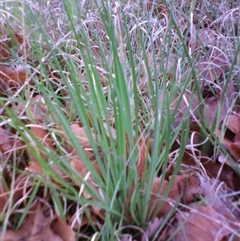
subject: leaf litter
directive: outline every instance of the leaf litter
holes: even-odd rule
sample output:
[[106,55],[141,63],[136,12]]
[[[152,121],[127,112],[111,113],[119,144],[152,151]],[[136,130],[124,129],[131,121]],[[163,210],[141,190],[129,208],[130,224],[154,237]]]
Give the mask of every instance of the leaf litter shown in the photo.
[[[202,103],[196,93],[190,90],[174,95],[170,104],[170,114],[176,113],[172,124],[173,128],[177,128],[183,119],[190,116],[190,132],[189,141],[182,158],[179,172],[174,174],[175,160],[181,145],[176,141],[171,148],[166,176],[159,172],[153,181],[149,203],[147,207],[148,213],[146,222],[147,228],[143,229],[144,233],[140,239],[134,239],[130,233],[120,240],[151,240],[157,232],[157,240],[220,240],[229,240],[233,237],[239,240],[239,223],[240,215],[237,192],[240,188],[240,179],[238,173],[232,168],[231,159],[238,165],[240,158],[240,114],[236,104],[229,110],[232,103],[235,89],[234,84],[230,82],[224,96],[221,84],[226,82],[225,76],[231,67],[231,61],[224,52],[216,49],[214,45],[219,44],[217,32],[210,27],[202,27],[198,32],[195,43],[191,42],[196,52],[198,48],[207,50],[208,54],[201,56],[196,65],[198,79],[202,90]],[[84,161],[79,156],[77,151],[71,144],[59,123],[54,123],[57,119],[51,118],[40,92],[23,103],[13,103],[10,107],[14,113],[25,120],[26,127],[43,148],[39,148],[33,139],[29,136],[28,141],[21,139],[16,130],[10,129],[6,123],[0,127],[0,147],[1,161],[0,200],[1,222],[7,214],[7,209],[12,208],[12,217],[15,211],[24,210],[35,182],[28,174],[42,176],[44,170],[42,165],[33,153],[31,149],[48,165],[52,165],[53,169],[66,181],[72,185],[71,180],[63,174],[59,167],[51,163],[50,153],[57,152],[57,144],[45,123],[50,122],[57,128],[65,146],[67,160],[74,169],[101,195],[101,189],[94,181]],[[80,229],[85,239],[83,226],[91,226],[87,215],[78,215],[77,211],[66,213],[66,221],[58,215],[51,202],[51,198],[47,198],[39,192],[35,200],[32,204],[18,230],[9,225],[5,233],[0,232],[3,241],[20,240],[31,241],[38,240],[69,241],[74,240]],[[23,47],[30,52],[30,47],[22,35],[12,29],[14,40],[10,42],[10,36],[3,25],[0,32],[0,91],[2,96],[11,95],[24,84],[28,77],[26,69],[21,64],[14,67],[7,64],[8,59],[13,58],[11,54],[12,48],[16,48],[21,57]],[[138,159],[136,165],[140,179],[144,179],[144,174],[149,165],[147,159],[152,154],[154,139],[150,136],[141,136],[136,142],[138,150]],[[101,171],[84,127],[77,122],[70,123],[72,131],[87,157],[91,161],[92,167],[101,177]],[[212,143],[206,153],[202,148],[202,129],[199,110],[202,105],[203,114],[208,123],[208,129],[213,128],[214,137],[220,144],[224,146],[227,152],[218,149],[217,153],[213,153]],[[101,229],[101,221],[105,219],[106,213],[98,207],[90,204],[85,207],[93,222]],[[168,9],[163,3],[159,4],[148,0],[147,9],[154,8],[154,15],[161,20],[169,17]],[[93,197],[85,188],[83,184],[79,185],[74,184],[74,188],[87,199],[92,201]],[[21,170],[13,180],[13,170],[8,165],[15,160],[16,156],[22,160],[13,165]],[[159,106],[164,103],[164,93],[160,93]],[[176,70],[175,59],[173,55],[174,64],[170,63],[170,68]],[[61,187],[57,180],[53,180],[53,185]],[[174,77],[169,70],[168,80]],[[173,211],[172,218],[168,220],[168,214]],[[126,203],[133,197],[131,191]],[[115,135],[116,131],[112,125],[111,131]],[[70,207],[76,207],[80,204],[73,203]],[[90,129],[95,143],[94,131]],[[129,219],[130,224],[133,219],[130,214]],[[213,126],[217,117],[217,125]],[[12,201],[9,200],[13,191]],[[3,118],[8,118],[7,113]],[[172,175],[175,175],[172,183]],[[163,225],[167,219],[167,225]]]

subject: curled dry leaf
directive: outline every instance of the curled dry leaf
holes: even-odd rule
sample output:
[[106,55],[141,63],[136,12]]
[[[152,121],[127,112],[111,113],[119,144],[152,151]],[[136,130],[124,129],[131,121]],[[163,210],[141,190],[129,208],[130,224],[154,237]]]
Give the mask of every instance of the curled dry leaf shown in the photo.
[[14,136],[9,134],[6,130],[1,127],[0,128],[0,152],[8,154],[10,153],[10,156],[15,154],[14,153],[20,154],[19,153],[24,150],[24,143],[22,140],[18,139],[18,136]]
[[218,35],[214,30],[210,29],[198,29],[200,30],[196,31],[197,37],[196,44],[196,48],[197,48],[203,45],[204,47],[209,46],[215,46],[216,40],[218,36]]
[[[71,164],[83,177],[86,176],[89,171],[84,162],[78,155],[76,150],[74,150],[71,154],[69,160],[69,161]],[[97,172],[100,176],[101,173],[99,167],[95,158],[95,157],[92,152],[88,151],[85,151],[85,153],[88,158],[92,163],[91,163],[93,167]]]
[[12,146],[11,139],[9,135],[4,129],[0,127],[0,151],[3,152],[4,152],[12,148]]
[[[84,128],[79,126],[78,124],[72,124],[71,127],[73,132],[76,136],[86,155],[89,163],[98,174],[100,177],[101,175],[101,171],[95,156],[93,152],[91,144],[88,139],[87,134]],[[97,184],[95,183],[93,179],[90,171],[85,163],[79,155],[78,156],[77,150],[73,149],[69,156],[69,161],[71,165],[75,168],[77,172],[81,174],[81,175],[85,180],[87,182],[97,191],[95,192],[99,192],[99,188]],[[83,196],[88,199],[92,199],[92,195],[89,193],[84,184],[83,182],[80,186],[80,191]],[[105,219],[101,213],[101,209],[100,208],[95,206],[91,206],[90,208],[90,212],[95,215],[101,218],[101,219]],[[68,150],[69,151],[73,148],[69,146]],[[93,137],[94,139],[94,135],[93,133]]]
[[55,234],[62,238],[63,241],[75,241],[75,236],[76,236],[75,232],[71,229],[69,225],[68,225],[58,216],[51,224],[51,228]]
[[240,161],[240,142],[236,142],[232,143],[230,141],[226,142],[228,143],[226,147],[229,152],[239,164]]
[[[229,220],[224,217],[214,210],[210,205],[206,206],[200,205],[190,205],[192,209],[188,212],[178,212],[176,215],[176,222],[174,226],[175,230],[179,228],[179,230],[172,240],[175,241],[183,241],[187,240],[202,241],[211,241],[213,240],[220,241],[227,235],[231,234],[233,230],[239,229],[239,225],[232,225]],[[169,237],[171,234],[169,232]]]
[[[5,233],[3,237],[3,241],[8,241],[23,240],[23,236],[25,241],[37,241],[41,240],[48,241],[71,241],[75,240],[75,235],[73,231],[71,232],[69,227],[59,218],[57,220],[54,224],[55,217],[45,211],[50,208],[46,206],[42,207],[41,203],[38,200],[32,207],[29,211],[24,223],[22,225],[18,231],[9,230]],[[57,223],[60,227],[55,227]],[[68,233],[69,237],[65,237]],[[59,229],[63,229],[60,232]],[[53,223],[53,227],[51,226]],[[57,233],[54,232],[57,231]],[[1,237],[1,232],[0,235]]]
[[[54,151],[54,143],[49,134],[44,128],[44,127],[40,125],[36,125],[31,127],[32,134],[41,142],[46,149],[50,151]],[[30,172],[36,174],[40,175],[42,172],[42,167],[38,160],[37,160],[31,152],[31,148],[27,148],[27,150],[29,157],[30,161],[28,167],[25,168],[25,170]],[[52,180],[54,184],[59,185],[58,177],[59,178],[64,179],[66,181],[70,182],[69,178],[55,163],[51,164],[51,168],[55,171],[56,175],[57,176],[52,176]],[[31,146],[37,148],[37,149],[41,157],[46,161],[48,161],[48,156],[41,150],[36,145],[32,139],[31,140]]]
[[153,10],[154,14],[158,15],[158,17],[162,18],[164,16],[168,17],[168,11],[166,5],[161,2],[163,1],[149,0],[148,0],[146,4],[146,7],[148,11]]
[[0,178],[0,212],[2,212],[5,207],[7,203],[9,198],[6,192],[6,191],[3,186],[2,180]]
[[205,56],[201,57],[197,65],[197,69],[198,69],[203,79],[208,81],[210,82],[214,82],[215,80],[220,78],[225,72],[229,70],[230,66],[230,63],[227,57],[223,53],[213,49],[211,52],[210,56],[209,58]]
[[[99,188],[97,184],[95,183],[89,170],[84,162],[78,155],[78,157],[74,157],[74,156],[69,158],[70,163],[76,170],[82,176],[86,182],[92,186],[96,191],[96,193],[99,193]],[[88,152],[86,152],[88,159],[93,162],[91,163],[93,167],[99,175],[100,176],[101,176],[101,172],[97,162],[95,159],[95,157],[92,153]],[[81,195],[85,197],[87,199],[92,199],[92,195],[88,192],[84,183],[83,182],[80,186],[80,191]],[[99,207],[95,206],[91,206],[91,208],[90,209],[93,214],[102,218],[101,210]],[[91,159],[91,157],[93,157],[92,161]]]
[[7,211],[5,204],[10,205],[12,205],[13,204],[9,202],[9,197],[11,193],[13,193],[13,197],[12,199],[14,204],[20,200],[20,198],[22,202],[27,201],[24,199],[22,199],[25,195],[28,190],[32,188],[32,183],[30,179],[31,178],[29,178],[23,174],[18,174],[16,178],[15,179],[14,184],[13,182],[7,183],[8,187],[9,188],[4,188],[4,187],[1,181],[0,184],[0,212],[4,213],[3,209],[4,210]]
[[[213,123],[216,116],[218,115],[219,121],[220,124],[228,115],[229,110],[232,110],[231,103],[233,103],[235,94],[235,90],[234,86],[232,82],[229,82],[227,86],[226,90],[224,93],[219,89],[214,87],[213,84],[208,85],[207,83],[202,89],[202,94],[204,101],[204,116],[209,122],[209,123],[211,127]],[[221,90],[225,88],[225,83],[223,82],[220,86]],[[234,120],[230,116],[230,121]],[[233,126],[228,121],[228,125]]]
[[[225,138],[223,138],[222,142],[225,147],[229,152],[235,159],[237,161],[239,161],[240,159],[240,142],[233,142]],[[216,131],[215,134],[219,137],[221,137],[221,133],[220,131]]]
[[30,120],[31,120],[35,123],[39,123],[38,124],[49,122],[50,115],[47,107],[42,96],[40,95],[36,95],[36,96],[28,100],[27,105],[20,103],[17,105],[13,105],[11,108],[17,116],[18,115],[24,115],[28,116]]
[[[35,137],[36,138],[49,150],[54,150],[54,144],[51,138],[48,133],[43,126],[37,125],[35,126],[31,126],[30,130]],[[42,168],[40,164],[31,152],[31,148],[27,148],[27,150],[30,160],[30,164],[28,168],[25,169],[27,170],[34,173],[39,174],[42,172]],[[36,143],[31,139],[30,138],[30,142],[33,148],[37,148],[37,149],[39,153],[42,157],[43,159],[48,160],[48,156],[42,151],[38,148]]]
[[144,137],[140,137],[140,139],[138,141],[138,164],[137,162],[139,177],[142,178],[145,172],[147,165],[147,159],[146,161],[147,155],[147,148],[146,141]]
[[[86,150],[91,150],[92,148],[88,138],[87,133],[84,127],[81,127],[77,124],[73,124],[72,123],[71,128],[73,132],[77,138],[79,142],[79,143],[85,151]],[[68,148],[68,152],[72,152],[73,148],[69,147]],[[91,128],[92,133],[93,135],[93,132]],[[94,135],[93,136],[94,138]]]
[[[75,123],[71,125],[72,132],[74,133],[77,138],[77,139],[84,150],[86,150],[91,151],[92,149],[91,145],[88,138],[87,133],[84,127],[81,126],[77,123]],[[74,152],[73,151],[74,149],[71,143],[70,142],[69,138],[64,134],[63,134],[63,137],[66,143],[66,149],[68,153]],[[63,127],[60,127],[60,128],[63,132],[64,133],[64,131]],[[92,129],[89,130],[92,131]],[[93,137],[94,139],[94,136]]]
[[[26,42],[24,38],[21,34],[17,32],[12,29],[10,30],[14,33],[12,35],[11,33],[11,38],[7,32],[7,26],[5,25],[1,25],[0,28],[0,61],[3,62],[7,60],[11,57],[10,49],[14,47],[14,45],[17,49],[20,56],[22,55],[21,51],[23,46],[26,50],[30,47],[29,46],[27,42]],[[9,27],[8,28],[9,30]]]
[[11,89],[16,88],[22,85],[23,85],[27,78],[27,74],[25,70],[22,66],[19,66],[15,69],[2,65],[0,65],[0,92],[5,93],[9,88]]
[[[226,103],[224,101],[221,107],[221,100],[222,98],[221,93],[218,99],[214,98],[211,97],[205,100],[204,110],[203,111],[204,116],[210,128],[212,127],[217,116],[219,111],[219,116],[218,123],[221,123],[227,115],[228,111],[228,107]],[[217,127],[218,129],[218,126]]]
[[[81,127],[77,124],[72,124],[71,126],[72,130],[84,151],[89,160],[92,161],[92,164],[95,170],[100,174],[100,170],[93,152],[91,144],[89,141],[86,131],[84,127]],[[68,145],[66,149],[67,149],[68,152],[70,152],[70,156],[69,161],[74,168],[84,177],[89,171],[86,166],[83,160],[79,156],[77,152],[72,146]]]
[[236,134],[240,133],[240,116],[237,114],[231,114],[233,115],[229,115],[226,126],[227,126],[228,129],[232,131],[232,132]]
[[240,217],[240,209],[236,207],[235,203],[233,201],[234,198],[227,195],[229,192],[225,185],[215,185],[216,181],[215,179],[210,179],[202,181],[203,192],[205,203],[212,206],[216,212],[220,214],[229,220],[233,222],[238,222],[238,221]]
[[[170,112],[171,114],[176,113],[174,118],[174,122],[172,124],[174,128],[177,128],[181,122],[183,118],[184,115],[190,110],[192,110],[192,112],[190,112],[190,116],[195,115],[197,118],[199,114],[198,110],[199,104],[199,102],[197,96],[191,93],[187,92],[186,91],[183,95],[183,99],[181,96],[182,95],[177,94],[172,98],[170,106]],[[164,103],[164,95],[166,95],[162,92],[160,92],[159,95],[159,106],[162,107]],[[180,100],[181,97],[182,99]]]
[[150,221],[149,220],[147,229],[144,234],[143,236],[142,234],[142,238],[141,241],[145,241],[146,239],[147,236],[148,240],[150,240],[158,230],[163,223],[164,222],[164,218],[156,218],[152,221]]
[[[14,182],[13,199],[14,203],[18,202],[21,198],[25,196],[28,191],[33,188],[33,184],[31,179],[27,175],[23,174],[18,174],[15,181]],[[24,199],[21,201],[26,202],[26,200]]]
[[179,201],[185,204],[188,204],[194,201],[196,194],[202,193],[202,188],[200,187],[200,183],[198,178],[193,176],[187,177],[181,176],[177,176],[172,186],[171,186],[169,194],[165,198],[164,195],[168,187],[169,181],[159,178],[155,178],[153,184],[152,192],[148,208],[149,212],[149,218],[155,215],[159,218],[169,213],[176,203],[178,201]]

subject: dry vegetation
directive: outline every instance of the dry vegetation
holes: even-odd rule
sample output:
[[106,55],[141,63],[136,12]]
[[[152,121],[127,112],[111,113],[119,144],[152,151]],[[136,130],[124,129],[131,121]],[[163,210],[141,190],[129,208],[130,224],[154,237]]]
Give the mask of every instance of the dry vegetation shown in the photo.
[[240,111],[239,107],[240,25],[239,1],[217,1],[213,4],[206,1],[132,1],[50,1],[11,1],[1,0],[0,5],[0,205],[0,241],[39,241],[106,240],[211,241],[240,240],[240,210],[238,205],[240,186]]

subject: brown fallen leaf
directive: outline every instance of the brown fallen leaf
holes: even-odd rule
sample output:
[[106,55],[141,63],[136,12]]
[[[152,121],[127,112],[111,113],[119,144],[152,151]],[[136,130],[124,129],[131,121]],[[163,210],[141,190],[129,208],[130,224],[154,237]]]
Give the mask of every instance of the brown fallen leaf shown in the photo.
[[[172,240],[175,241],[183,241],[187,240],[202,241],[214,241],[212,240],[221,241],[222,238],[231,233],[234,228],[236,232],[240,225],[232,225],[229,220],[224,217],[214,210],[210,205],[206,206],[193,204],[195,205],[190,205],[191,209],[190,212],[178,212],[176,215],[176,222],[173,229],[179,229],[179,230]],[[169,236],[172,234],[170,232]]]
[[[74,150],[70,155],[69,161],[70,163],[83,177],[86,176],[89,171],[84,162],[78,155],[76,150]],[[93,153],[89,151],[85,151],[85,153],[88,158],[92,163],[93,168],[96,170],[99,175],[101,174],[100,169]]]
[[[18,240],[25,241],[37,241],[41,240],[48,241],[65,241],[65,239],[54,233],[55,232],[51,229],[51,225],[54,219],[55,219],[53,215],[52,217],[47,210],[50,207],[44,206],[43,208],[41,204],[38,200],[31,208],[28,213],[26,217],[25,221],[22,225],[19,230],[15,231],[11,230],[9,230],[4,234],[3,239],[2,241],[14,241]],[[70,235],[71,240],[73,240],[71,236]],[[1,237],[1,233],[0,231],[0,235]]]
[[0,178],[0,212],[2,212],[5,207],[6,209],[6,205],[8,201],[9,197],[6,192],[6,191],[3,186],[2,180]]
[[216,184],[216,179],[206,179],[202,182],[203,190],[203,194],[205,203],[212,206],[216,212],[228,219],[230,221],[234,222],[238,222],[238,221],[240,217],[240,209],[236,207],[235,203],[233,201],[235,197],[227,196],[228,192],[229,194],[229,190],[228,187],[227,189],[225,184],[220,186]]
[[[235,159],[235,160],[239,162],[240,158],[240,142],[233,142],[225,138],[223,138],[222,141],[222,143],[229,152]],[[215,131],[216,136],[220,138],[221,136],[221,132],[219,131]],[[227,163],[227,158],[226,161]]]
[[[21,152],[25,150],[25,146],[23,141],[16,135],[11,134],[7,132],[4,128],[0,127],[0,152],[7,155],[11,157],[16,154],[19,155],[20,155]],[[2,161],[4,158],[3,156]]]
[[217,37],[218,37],[218,35],[214,30],[210,29],[198,29],[200,30],[196,31],[197,36],[196,43],[196,48],[197,48],[203,45],[204,47],[209,46],[211,47],[215,45]]
[[[172,186],[171,186],[169,194],[165,198],[164,195],[169,185],[169,181],[165,180],[161,180],[161,178],[155,178],[153,184],[152,193],[150,198],[148,210],[149,210],[148,220],[152,220],[150,218],[156,215],[159,218],[169,213],[176,203],[178,201],[182,202],[185,204],[189,204],[195,200],[195,195],[202,192],[202,188],[200,187],[200,183],[198,178],[193,176],[187,177],[181,176],[177,176]],[[161,190],[158,189],[161,187]]]
[[[181,169],[185,172],[192,169],[195,165],[198,169],[204,167],[204,170],[210,178],[218,178],[220,181],[225,182],[230,189],[238,191],[240,188],[240,177],[237,172],[234,171],[231,166],[227,163],[227,159],[226,157],[224,161],[226,164],[223,163],[223,167],[217,162],[213,160],[199,150],[194,150],[194,154],[191,150],[186,150],[181,161]],[[174,166],[171,166],[168,171],[166,175],[172,175],[174,170]],[[170,151],[173,151],[179,148],[179,143],[175,142],[174,143],[174,148]],[[224,139],[223,144],[226,148],[226,143],[228,140]],[[219,131],[215,132],[218,137],[220,137],[219,132],[217,132]]]
[[[49,121],[50,115],[50,114],[42,96],[41,95],[37,95],[34,97],[29,99],[27,103],[27,106],[26,104],[18,103],[17,105],[13,105],[11,108],[14,112],[17,115],[22,114],[20,115],[25,115],[33,122],[39,124],[45,123]],[[27,122],[29,121],[25,121],[25,123]]]
[[145,241],[147,236],[148,241],[149,240],[150,240],[158,230],[160,228],[164,221],[164,218],[156,218],[152,221],[149,221],[148,224],[148,226],[144,234],[143,236],[142,234],[142,238],[141,241]]
[[230,66],[230,63],[227,57],[221,52],[213,48],[210,53],[210,56],[208,57],[205,56],[201,57],[197,65],[197,69],[198,69],[200,73],[202,78],[210,82],[214,82],[215,80],[220,78],[225,72],[229,70]]
[[148,0],[146,6],[148,11],[153,10],[153,13],[157,15],[160,19],[161,18],[165,15],[168,16],[168,11],[166,6],[160,1]]
[[138,160],[137,164],[138,172],[140,179],[142,178],[144,174],[147,167],[147,159],[146,161],[147,155],[147,146],[146,141],[144,137],[140,137],[138,141]]
[[[24,202],[28,199],[22,199],[22,197],[26,195],[26,191],[27,193],[33,186],[31,181],[29,177],[28,177],[23,174],[18,174],[15,178],[14,183],[10,180],[7,183],[8,188],[4,188],[2,181],[0,181],[0,211],[3,215],[7,209],[6,209],[6,204],[9,205],[13,205],[19,201],[21,198],[23,203]],[[12,199],[13,203],[11,203],[9,197],[11,194],[13,195]],[[10,179],[11,177],[11,176],[7,178]]]
[[[24,38],[23,35],[22,35],[9,26],[2,24],[0,27],[0,61],[3,62],[8,61],[11,56],[10,50],[14,47],[15,47],[17,51],[19,56],[22,56],[23,54],[22,50],[24,47],[26,51],[27,50],[29,49],[29,45]],[[8,30],[12,31],[10,35]]]
[[[51,151],[54,150],[54,145],[53,141],[43,126],[37,125],[35,126],[31,126],[30,129],[32,133],[47,149]],[[42,172],[42,168],[40,164],[31,152],[31,148],[27,148],[28,156],[29,154],[30,163],[26,170],[34,173],[39,174]],[[32,139],[31,141],[30,139],[31,146],[37,149],[39,153],[42,157],[44,159],[47,161],[48,160],[48,156],[44,152],[37,148],[37,146]]]
[[22,66],[19,66],[15,69],[2,65],[0,65],[0,92],[5,93],[9,88],[12,89],[16,88],[22,85],[23,85],[27,78],[27,74],[25,70]]
[[232,132],[236,134],[240,133],[240,116],[237,114],[230,114],[232,115],[228,115],[230,116],[228,117],[226,125],[228,129],[232,131]]
[[75,236],[76,236],[75,232],[71,229],[69,225],[68,225],[58,216],[51,224],[51,228],[54,233],[55,234],[62,238],[63,241],[75,241]]
[[[92,186],[96,193],[99,193],[100,189],[98,185],[98,184],[95,183],[91,174],[87,167],[80,157],[76,157],[74,158],[70,158],[69,160],[71,165],[75,168],[77,172],[79,172],[82,177],[88,184]],[[92,200],[94,199],[87,189],[85,184],[83,183],[82,182],[79,186],[80,191],[81,195],[87,199]],[[99,217],[103,220],[105,219],[101,213],[101,208],[100,208],[97,206],[90,206],[88,209],[95,215]],[[101,176],[101,172],[98,165],[97,161],[96,161],[94,156],[93,155],[94,158],[92,163],[93,167],[97,172],[99,175],[100,176]],[[89,157],[87,158],[91,158],[92,154],[88,152],[85,154]]]
[[[205,103],[203,112],[205,119],[206,122],[209,127],[212,128],[215,120],[217,117],[217,115],[219,115],[217,120],[219,121],[218,124],[222,122],[227,115],[228,113],[228,107],[226,103],[224,101],[221,107],[221,95],[217,98],[211,97],[205,100]],[[219,127],[217,126],[216,126],[215,129]]]
[[29,163],[28,167],[25,168],[25,170],[35,174],[38,175],[40,175],[42,172],[42,167],[40,163],[35,159],[32,159]]
[[[87,133],[84,127],[81,127],[77,124],[72,124],[71,127],[72,130],[84,151],[89,160],[91,161],[94,168],[98,173],[99,174],[101,173],[94,154],[93,151],[91,144],[88,138]],[[70,154],[69,161],[74,168],[84,177],[89,171],[86,166],[84,162],[78,154],[77,150],[73,149],[74,148],[70,145],[67,145],[66,149]],[[94,135],[93,133],[93,137],[94,139]]]
[[236,162],[240,163],[240,142],[231,143],[230,141],[226,142],[228,143],[226,147],[230,154],[235,158]]
[[[181,95],[177,94],[172,98],[170,106],[170,114],[176,113],[174,118],[174,122],[172,124],[174,128],[177,128],[181,122],[185,114],[190,110],[192,110],[192,112],[190,112],[190,118],[193,114],[197,119],[199,115],[198,109],[199,105],[199,103],[198,99],[196,95],[189,92],[185,92],[183,95],[183,97],[179,102],[179,100],[181,97]],[[165,93],[161,92],[159,94],[159,106],[163,106],[164,100],[164,94]]]
[[[92,147],[90,143],[88,138],[87,133],[84,127],[81,127],[78,123],[77,125],[76,123],[71,125],[72,132],[74,133],[77,138],[77,139],[84,150],[92,150]],[[66,150],[70,153],[74,150],[72,146],[71,146],[69,142],[67,146],[66,145]],[[91,128],[90,131],[92,131],[93,137],[94,138],[93,130]],[[67,136],[66,139],[68,139]]]
[[0,151],[3,152],[4,152],[12,148],[12,145],[10,136],[1,126],[0,128]]
[[5,61],[9,59],[10,58],[10,54],[11,55],[9,50],[10,50],[11,45],[9,41],[4,41],[4,39],[6,39],[6,37],[4,38],[2,35],[0,38],[0,59],[1,61]]

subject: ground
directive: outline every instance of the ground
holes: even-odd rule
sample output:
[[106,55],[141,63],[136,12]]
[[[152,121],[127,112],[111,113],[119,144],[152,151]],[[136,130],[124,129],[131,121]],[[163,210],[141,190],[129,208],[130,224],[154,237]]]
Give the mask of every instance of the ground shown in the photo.
[[239,229],[240,212],[239,208],[240,172],[239,168],[240,152],[239,72],[240,40],[239,1],[222,1],[216,4],[205,1],[120,1],[77,1],[73,0],[57,1],[4,1],[0,2],[0,189],[0,233],[2,241],[19,240],[29,241],[46,240],[62,241],[77,240],[136,240],[211,241],[240,240]]

